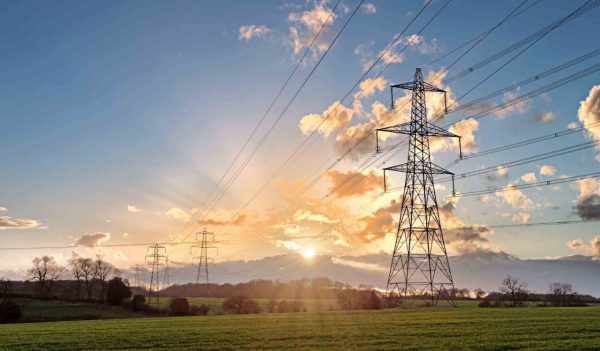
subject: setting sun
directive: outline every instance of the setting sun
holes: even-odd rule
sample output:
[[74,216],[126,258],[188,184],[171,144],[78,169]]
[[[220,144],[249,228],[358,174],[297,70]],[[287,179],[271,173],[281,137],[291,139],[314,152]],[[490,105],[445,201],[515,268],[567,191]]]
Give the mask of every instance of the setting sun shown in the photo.
[[313,258],[314,257],[316,253],[314,249],[310,248],[305,248],[302,252],[302,256],[307,259]]

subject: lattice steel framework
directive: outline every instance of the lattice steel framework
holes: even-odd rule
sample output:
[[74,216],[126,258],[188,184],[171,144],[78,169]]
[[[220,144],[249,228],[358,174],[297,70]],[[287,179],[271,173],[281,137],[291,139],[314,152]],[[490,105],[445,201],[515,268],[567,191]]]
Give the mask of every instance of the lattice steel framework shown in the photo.
[[214,237],[214,233],[208,232],[205,229],[201,232],[196,233],[196,241],[200,241],[200,245],[195,245],[191,247],[191,251],[195,249],[200,251],[199,255],[193,258],[198,260],[197,275],[196,283],[199,284],[203,283],[207,294],[209,293],[209,277],[208,262],[214,259],[208,256],[208,249],[217,249],[217,247],[210,244],[215,243]]
[[[407,299],[423,299],[435,306],[441,297],[454,306],[454,286],[442,230],[434,184],[434,174],[454,174],[431,162],[429,137],[456,137],[460,143],[460,137],[428,122],[425,92],[443,93],[446,102],[446,91],[423,81],[421,69],[417,67],[413,82],[394,85],[390,86],[392,99],[391,108],[394,109],[393,89],[403,89],[412,90],[412,101],[410,122],[378,129],[376,133],[387,132],[409,135],[408,163],[384,168],[384,187],[387,170],[406,173],[403,195],[401,201],[401,211],[386,289],[386,303],[388,307],[405,306]],[[377,136],[377,151],[380,151],[379,144]]]
[[160,271],[161,267],[165,267],[166,265],[167,256],[163,254],[166,253],[166,248],[157,244],[147,247],[147,252],[150,251],[151,252],[146,255],[146,259],[151,266],[151,272],[149,285],[148,292],[148,304],[160,304],[160,298],[159,294],[160,290]]

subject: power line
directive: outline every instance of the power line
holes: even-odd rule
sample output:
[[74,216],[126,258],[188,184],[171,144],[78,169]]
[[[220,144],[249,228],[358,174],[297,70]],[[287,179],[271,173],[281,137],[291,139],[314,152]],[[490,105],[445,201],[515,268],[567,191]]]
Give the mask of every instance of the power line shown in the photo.
[[319,30],[315,35],[307,47],[300,59],[297,63],[294,68],[278,91],[273,100],[261,117],[258,122],[245,141],[243,145],[220,178],[208,195],[204,200],[194,215],[184,226],[180,232],[183,232],[189,224],[195,221],[208,201],[212,196],[239,158],[264,121],[287,86],[297,71],[312,48],[314,44],[332,17],[341,1],[342,0],[338,0]]
[[[286,160],[271,176],[255,194],[230,218],[218,229],[217,233],[224,229],[228,224],[240,214],[243,209],[244,209],[257,197],[269,186],[279,173],[285,169],[290,161],[295,157],[311,136],[313,136],[320,127],[328,118],[324,118],[317,128],[306,138],[303,141]],[[395,40],[388,46],[388,48],[381,53],[379,58],[374,62],[369,70],[373,68],[381,59],[386,52],[394,46],[396,41],[400,39],[402,35],[397,35]],[[363,74],[363,75],[348,92],[342,100],[346,98],[366,76],[368,71]],[[448,0],[442,7],[433,17],[428,23],[427,25],[436,17],[440,14],[443,9],[452,1]],[[431,1],[429,0],[424,6],[419,15]],[[409,27],[407,26],[404,30],[405,30]],[[412,21],[408,24],[412,23]]]
[[[458,174],[453,178],[458,180],[489,173],[495,172],[500,168],[507,168],[519,166],[530,163],[556,157],[594,147],[600,144],[600,141],[590,141],[581,143],[531,156],[513,161],[464,173]],[[440,178],[439,182],[444,182],[454,179],[450,177]]]
[[[253,150],[234,174],[223,189],[217,196],[205,213],[202,219],[206,218],[213,210],[215,206],[220,200],[250,161],[266,140],[302,90],[333,46],[337,41],[359,9],[364,1],[365,0],[360,0],[359,4],[358,4],[347,20],[312,69],[280,113],[267,131],[260,140]],[[184,237],[187,239],[191,235],[198,224],[196,224],[190,232]]]

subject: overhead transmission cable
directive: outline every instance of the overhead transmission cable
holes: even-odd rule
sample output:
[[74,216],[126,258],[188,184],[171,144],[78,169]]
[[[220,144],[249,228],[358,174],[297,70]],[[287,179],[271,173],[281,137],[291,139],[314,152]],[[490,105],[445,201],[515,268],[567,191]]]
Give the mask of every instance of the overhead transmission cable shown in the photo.
[[219,179],[190,220],[186,222],[186,223],[179,233],[184,232],[188,225],[195,222],[204,207],[208,202],[240,157],[264,121],[295,74],[304,61],[314,44],[325,28],[334,14],[339,5],[342,0],[338,0],[319,30],[315,35],[294,67],[283,84],[277,92],[273,100],[267,108],[252,131],[248,136],[242,146]]

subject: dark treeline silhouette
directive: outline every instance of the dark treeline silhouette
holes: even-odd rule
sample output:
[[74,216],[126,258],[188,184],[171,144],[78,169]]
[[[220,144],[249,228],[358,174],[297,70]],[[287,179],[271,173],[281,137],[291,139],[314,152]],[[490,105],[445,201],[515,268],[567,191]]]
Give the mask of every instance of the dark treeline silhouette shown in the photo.
[[160,292],[161,296],[170,296],[175,297],[179,296],[196,297],[212,297],[227,298],[237,296],[244,296],[249,298],[270,299],[333,299],[337,298],[337,293],[342,290],[352,288],[347,284],[331,280],[328,278],[319,277],[317,278],[309,278],[287,282],[268,280],[252,280],[246,283],[232,284],[209,284],[208,289],[205,284],[192,284],[174,285],[165,289]]

